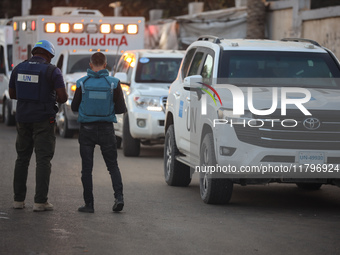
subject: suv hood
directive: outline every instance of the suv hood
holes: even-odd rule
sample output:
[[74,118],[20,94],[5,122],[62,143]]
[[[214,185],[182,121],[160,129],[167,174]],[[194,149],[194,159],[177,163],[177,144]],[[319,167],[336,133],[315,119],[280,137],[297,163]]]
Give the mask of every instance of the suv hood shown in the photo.
[[155,84],[149,85],[145,84],[134,84],[134,86],[135,87],[131,88],[131,92],[134,93],[144,96],[164,96],[168,95],[169,88],[170,84]]
[[85,72],[79,72],[75,73],[72,73],[64,75],[65,82],[77,83],[76,82],[77,80],[87,75],[87,73]]

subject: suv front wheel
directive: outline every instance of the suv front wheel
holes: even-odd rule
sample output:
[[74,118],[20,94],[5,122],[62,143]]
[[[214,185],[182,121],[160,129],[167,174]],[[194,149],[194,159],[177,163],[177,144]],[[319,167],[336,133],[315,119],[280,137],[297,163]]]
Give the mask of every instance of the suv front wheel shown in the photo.
[[170,125],[168,129],[165,137],[164,152],[164,174],[166,183],[171,186],[187,186],[191,183],[190,167],[176,160],[175,156],[176,157],[179,153],[178,149],[176,145],[174,127],[173,125]]
[[129,119],[127,114],[124,115],[123,126],[123,150],[124,156],[131,157],[135,157],[139,156],[140,152],[140,140],[132,137],[130,132]]
[[214,177],[209,171],[205,171],[209,168],[206,166],[216,166],[216,159],[215,155],[213,137],[212,133],[207,133],[205,136],[201,145],[200,156],[200,165],[201,169],[200,174],[200,191],[201,197],[204,202],[208,204],[226,204],[230,201],[233,189],[233,183],[231,180],[224,178],[220,178]]
[[60,110],[57,117],[58,118],[57,123],[57,127],[59,131],[59,135],[63,138],[72,138],[74,134],[74,131],[70,129],[69,130],[68,124],[68,120],[66,114],[65,106],[61,105],[63,106],[60,106]]

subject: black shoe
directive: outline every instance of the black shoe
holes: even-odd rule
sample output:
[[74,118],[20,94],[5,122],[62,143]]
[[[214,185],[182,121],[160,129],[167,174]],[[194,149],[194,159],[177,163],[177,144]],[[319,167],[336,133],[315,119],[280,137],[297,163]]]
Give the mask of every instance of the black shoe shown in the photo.
[[124,207],[124,203],[123,199],[116,199],[112,209],[115,213],[116,212],[122,211],[123,207]]
[[93,213],[94,213],[94,209],[93,204],[86,204],[83,206],[78,208],[79,213],[80,212]]

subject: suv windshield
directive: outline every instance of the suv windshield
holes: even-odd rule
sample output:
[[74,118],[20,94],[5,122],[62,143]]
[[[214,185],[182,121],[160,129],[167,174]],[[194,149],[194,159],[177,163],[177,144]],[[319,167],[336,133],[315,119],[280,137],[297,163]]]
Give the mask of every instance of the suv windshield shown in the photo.
[[149,58],[143,57],[140,58],[137,66],[136,75],[135,81],[139,83],[172,83],[176,79],[177,75],[181,62],[182,58]]
[[[340,88],[339,80],[340,76],[340,70],[338,66],[328,53],[291,52],[284,52],[242,51],[224,51],[222,57],[222,61],[219,70],[219,78],[227,78],[228,83],[250,86],[257,86],[261,85],[266,86],[299,86],[303,87]],[[226,79],[219,79],[217,83],[226,83]]]
[[[67,73],[86,72],[88,68],[90,68],[89,64],[91,55],[87,55],[86,54],[82,55],[69,55],[67,69]],[[107,64],[106,69],[110,71],[112,71],[113,66],[116,64],[120,56],[110,55],[106,55],[107,59]]]

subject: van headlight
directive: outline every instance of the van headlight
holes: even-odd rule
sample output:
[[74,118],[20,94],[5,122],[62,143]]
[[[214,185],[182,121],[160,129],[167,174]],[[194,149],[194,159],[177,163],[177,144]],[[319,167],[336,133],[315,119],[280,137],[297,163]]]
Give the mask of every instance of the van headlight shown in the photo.
[[134,101],[137,107],[145,109],[151,111],[157,111],[159,112],[163,110],[163,106],[162,108],[160,97],[152,97],[136,96],[135,98],[134,96]]
[[77,87],[76,88],[76,83],[72,82],[67,82],[67,91],[70,99],[73,98]]

